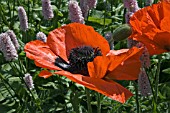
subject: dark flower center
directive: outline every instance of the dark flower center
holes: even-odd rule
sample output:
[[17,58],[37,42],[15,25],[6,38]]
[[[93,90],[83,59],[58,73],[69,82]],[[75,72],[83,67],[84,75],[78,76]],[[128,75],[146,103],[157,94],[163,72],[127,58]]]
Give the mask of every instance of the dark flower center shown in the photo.
[[89,76],[87,65],[88,62],[92,62],[96,56],[102,56],[101,50],[98,48],[93,48],[90,46],[80,46],[82,47],[73,48],[70,52],[70,54],[68,58],[69,62],[69,64],[64,61],[64,60],[59,57],[56,59],[55,64],[57,66],[63,69],[64,70],[68,71],[75,74],[82,74],[87,76],[88,74]]

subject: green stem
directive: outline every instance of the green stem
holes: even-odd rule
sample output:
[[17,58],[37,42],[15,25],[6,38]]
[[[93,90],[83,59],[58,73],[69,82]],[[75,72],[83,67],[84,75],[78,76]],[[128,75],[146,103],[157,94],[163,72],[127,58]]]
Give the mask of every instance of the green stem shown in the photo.
[[159,78],[160,71],[161,61],[161,56],[158,56],[158,60],[157,69],[156,75],[155,86],[155,102],[157,103],[158,90]]
[[134,80],[133,84],[134,82],[135,91],[135,95],[136,95],[135,99],[136,101],[136,105],[137,113],[140,113],[140,106],[138,96],[138,87],[136,82]]
[[97,113],[101,113],[101,106],[100,97],[100,93],[97,93]]
[[156,78],[155,81],[155,91],[153,99],[153,112],[156,113],[157,113],[157,102],[158,96],[158,92],[159,88],[158,90],[159,78],[160,71],[161,63],[161,55],[158,55],[158,60],[157,69],[155,77]]
[[85,88],[86,95],[87,99],[88,113],[94,113],[92,112],[91,101],[90,96],[89,89]]

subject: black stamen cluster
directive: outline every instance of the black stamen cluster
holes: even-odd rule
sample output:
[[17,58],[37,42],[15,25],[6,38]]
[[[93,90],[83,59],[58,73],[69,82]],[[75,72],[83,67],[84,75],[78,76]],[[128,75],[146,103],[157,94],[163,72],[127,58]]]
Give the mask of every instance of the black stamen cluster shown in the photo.
[[70,55],[69,55],[68,59],[70,63],[69,64],[67,63],[59,57],[56,59],[55,64],[57,66],[63,69],[64,70],[68,71],[72,73],[77,74],[89,75],[88,72],[87,64],[88,62],[92,62],[96,56],[102,56],[101,50],[98,48],[93,48],[90,46],[82,46],[80,47],[74,48],[70,51]]
[[93,48],[90,46],[80,46],[82,47],[73,48],[70,52],[70,54],[68,60],[70,61],[70,65],[72,68],[72,73],[79,73],[84,75],[88,75],[87,63],[90,62],[92,62],[96,56],[101,56],[102,54],[101,55],[101,50],[98,48]]

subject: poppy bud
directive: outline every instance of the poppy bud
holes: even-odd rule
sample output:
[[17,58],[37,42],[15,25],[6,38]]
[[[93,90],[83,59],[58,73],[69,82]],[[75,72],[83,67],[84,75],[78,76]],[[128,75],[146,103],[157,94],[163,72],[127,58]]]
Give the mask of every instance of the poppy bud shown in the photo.
[[45,34],[42,32],[38,32],[36,35],[36,39],[39,40],[44,41],[42,42],[46,42],[47,38]]
[[5,33],[1,33],[3,34],[0,34],[0,49],[2,52],[4,56],[6,61],[10,61],[15,60],[18,58],[18,55],[14,45],[13,44],[10,37]]
[[6,33],[8,34],[11,39],[12,43],[13,41],[13,45],[14,45],[16,50],[19,50],[20,45],[19,44],[15,34],[12,30],[8,30]]
[[32,81],[32,77],[28,72],[27,74],[26,72],[25,77],[23,77],[24,80],[28,88],[32,90],[34,88],[33,79]]
[[79,6],[77,1],[72,0],[70,1],[69,2],[69,17],[71,21],[72,22],[83,23],[84,25],[84,18],[82,14],[82,12]]
[[44,19],[48,20],[53,18],[54,16],[51,4],[50,0],[42,0],[42,11],[44,18]]
[[122,25],[117,28],[113,31],[113,37],[114,41],[120,41],[126,39],[132,34],[132,30],[130,26],[127,24],[123,24],[125,25]]
[[25,10],[22,6],[19,6],[18,9],[18,14],[20,22],[20,29],[24,31],[26,31],[28,28],[28,21],[27,16]]

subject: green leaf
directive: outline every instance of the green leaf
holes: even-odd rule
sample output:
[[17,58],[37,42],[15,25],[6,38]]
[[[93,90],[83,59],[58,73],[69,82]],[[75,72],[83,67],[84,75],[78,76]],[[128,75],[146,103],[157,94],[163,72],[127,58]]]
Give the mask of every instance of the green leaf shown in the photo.
[[169,74],[170,74],[170,68],[168,68],[161,71],[164,73]]

